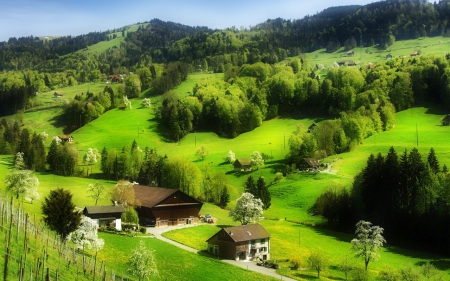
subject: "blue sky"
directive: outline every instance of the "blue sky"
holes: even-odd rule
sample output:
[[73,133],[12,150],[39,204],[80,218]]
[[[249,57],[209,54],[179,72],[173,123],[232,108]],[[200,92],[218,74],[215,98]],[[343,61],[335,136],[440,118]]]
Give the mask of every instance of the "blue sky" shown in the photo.
[[93,0],[0,0],[0,41],[7,41],[10,37],[37,36],[55,36],[78,35],[96,31],[103,31],[157,18],[164,21],[171,21],[192,26],[206,26],[219,29],[234,26],[238,28],[242,26],[246,27],[253,26],[266,20],[280,17],[286,19],[300,19],[307,15],[312,15],[328,7],[341,5],[366,4],[376,0],[345,0],[341,1],[321,0],[239,0],[218,1],[192,0],[187,1],[177,0],[127,0],[117,1]]

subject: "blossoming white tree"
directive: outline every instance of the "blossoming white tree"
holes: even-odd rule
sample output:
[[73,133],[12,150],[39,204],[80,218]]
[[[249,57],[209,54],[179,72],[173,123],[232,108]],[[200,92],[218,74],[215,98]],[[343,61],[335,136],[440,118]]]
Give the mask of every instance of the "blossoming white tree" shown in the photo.
[[234,163],[235,159],[236,161],[235,154],[233,151],[229,150],[227,157],[224,158],[225,161],[229,163]]
[[139,280],[146,280],[152,276],[158,276],[158,272],[153,252],[155,252],[147,249],[143,240],[141,240],[139,246],[133,250],[132,255],[129,259],[128,264],[129,266],[128,271],[133,275],[138,276]]
[[355,252],[355,256],[364,258],[365,270],[367,270],[369,262],[372,260],[376,261],[379,257],[378,252],[383,245],[386,241],[382,235],[383,231],[383,228],[376,226],[372,226],[372,223],[366,221],[360,220],[356,225],[356,231],[357,237],[351,241],[353,248]]
[[132,104],[131,103],[128,99],[126,95],[124,95],[123,98],[123,102],[127,108],[131,109],[132,108]]
[[34,176],[30,176],[31,172],[27,170],[23,170],[24,166],[23,157],[23,153],[19,152],[16,155],[14,168],[6,175],[5,179],[6,189],[12,193],[18,199],[20,195],[29,198],[32,202],[40,196],[37,192],[37,188],[39,184],[38,178]]
[[258,198],[254,198],[253,194],[245,192],[236,201],[235,209],[230,211],[229,216],[233,218],[234,221],[239,221],[243,225],[250,224],[248,223],[253,223],[263,218],[263,205],[262,201]]
[[100,158],[101,157],[97,149],[95,148],[88,148],[88,149],[83,158],[83,162],[91,166],[91,174],[92,172],[92,165],[96,164]]
[[79,226],[74,232],[69,233],[66,239],[71,241],[80,249],[84,250],[86,246],[90,249],[94,250],[96,252],[100,251],[104,245],[104,239],[98,238],[98,234],[97,230],[98,226],[93,220],[88,217],[83,217]]
[[255,151],[251,154],[250,159],[250,161],[252,166],[257,167],[258,170],[259,168],[264,166],[264,160],[262,156],[259,151]]
[[148,98],[144,98],[141,103],[142,107],[146,108],[150,108],[151,106],[151,100]]

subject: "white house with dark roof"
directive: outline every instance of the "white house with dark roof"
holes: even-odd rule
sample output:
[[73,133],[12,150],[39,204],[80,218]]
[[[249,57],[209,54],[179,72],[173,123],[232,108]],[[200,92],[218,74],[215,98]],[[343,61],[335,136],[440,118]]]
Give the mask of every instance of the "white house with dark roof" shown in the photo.
[[119,205],[103,206],[86,206],[83,211],[83,214],[91,219],[98,224],[99,227],[106,226],[110,226],[113,224],[116,229],[120,231],[122,230],[121,223],[121,215],[126,211],[122,205],[118,204]]
[[240,226],[224,228],[222,229],[206,241],[208,244],[208,252],[222,258],[240,260],[253,260],[258,257],[261,260],[270,260],[270,234],[259,224],[249,224]]

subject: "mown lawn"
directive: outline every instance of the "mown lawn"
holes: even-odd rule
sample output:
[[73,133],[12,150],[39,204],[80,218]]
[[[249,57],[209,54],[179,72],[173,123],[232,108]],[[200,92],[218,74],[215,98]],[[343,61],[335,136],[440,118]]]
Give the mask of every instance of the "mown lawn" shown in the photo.
[[275,280],[275,279],[222,262],[221,261],[186,251],[170,244],[153,238],[134,238],[120,235],[100,233],[99,237],[103,238],[105,242],[105,247],[99,252],[98,257],[104,261],[107,267],[115,269],[117,274],[130,276],[127,272],[128,267],[127,263],[133,249],[138,247],[140,239],[144,239],[146,245],[149,249],[154,251],[155,259],[159,272],[159,276],[150,280],[254,280]]

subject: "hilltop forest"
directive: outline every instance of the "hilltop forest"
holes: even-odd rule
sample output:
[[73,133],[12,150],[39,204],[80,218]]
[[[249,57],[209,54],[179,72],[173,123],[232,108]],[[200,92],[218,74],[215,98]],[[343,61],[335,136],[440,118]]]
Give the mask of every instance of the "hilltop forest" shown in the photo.
[[[122,75],[123,81],[114,81],[120,85],[114,89],[108,85],[99,93],[80,93],[64,106],[62,120],[68,133],[80,128],[123,103],[124,97],[132,98],[161,96],[161,104],[153,110],[165,136],[169,141],[178,142],[190,132],[211,131],[224,138],[232,138],[261,126],[262,122],[280,116],[327,116],[312,132],[300,126],[290,137],[286,164],[296,166],[305,157],[321,158],[353,150],[367,137],[392,129],[395,123],[395,113],[423,103],[433,103],[450,110],[450,56],[424,55],[397,58],[373,65],[330,65],[324,77],[317,74],[325,66],[312,63],[302,54],[320,49],[330,52],[375,46],[385,50],[397,40],[414,39],[427,36],[450,36],[450,2],[389,0],[362,6],[333,7],[299,20],[272,19],[249,28],[214,30],[204,27],[192,27],[156,19],[140,24],[135,32],[126,28],[46,40],[37,37],[13,38],[0,44],[0,113],[5,116],[41,108],[36,96],[40,93],[94,81],[106,81],[109,75]],[[366,215],[381,225],[395,225],[397,221],[385,216],[371,201],[378,188],[371,183],[387,178],[382,173],[375,175],[371,171],[390,170],[382,165],[408,166],[413,159],[424,178],[414,182],[413,175],[399,176],[398,182],[407,184],[409,189],[399,191],[403,206],[389,206],[410,222],[419,217],[429,232],[410,238],[417,241],[433,232],[434,226],[425,223],[433,213],[443,222],[450,217],[450,202],[432,203],[440,197],[418,192],[439,181],[448,181],[441,170],[430,172],[430,165],[416,160],[418,152],[404,153],[400,162],[391,150],[386,158],[370,156],[368,166],[356,180],[354,189],[363,195],[353,194],[353,203],[342,210]],[[101,152],[103,177],[110,179],[124,178],[150,184],[177,187],[190,194],[216,203],[220,198],[220,190],[207,190],[200,194],[191,188],[185,174],[200,178],[194,164],[178,163],[146,147],[144,159],[133,161],[133,155],[140,148],[134,143],[124,147],[122,152],[105,148]],[[40,136],[4,119],[0,123],[0,154],[23,152],[27,168],[68,176],[76,175],[77,153],[54,139],[47,152]],[[170,91],[194,72],[212,72],[221,74],[200,82],[184,97]],[[319,203],[327,200],[326,193],[311,211],[328,219],[330,226],[346,230],[355,222],[328,216]],[[93,44],[116,39],[118,31],[125,41],[102,52],[87,52]],[[218,174],[210,173],[210,186],[222,185],[226,180]],[[420,195],[424,198],[419,210],[413,208]],[[399,230],[395,241],[409,234]],[[185,167],[182,176],[174,172],[181,166]],[[448,239],[441,238],[439,245],[448,245]],[[357,210],[355,201],[364,207]],[[334,209],[328,210],[333,214],[340,214]]]

